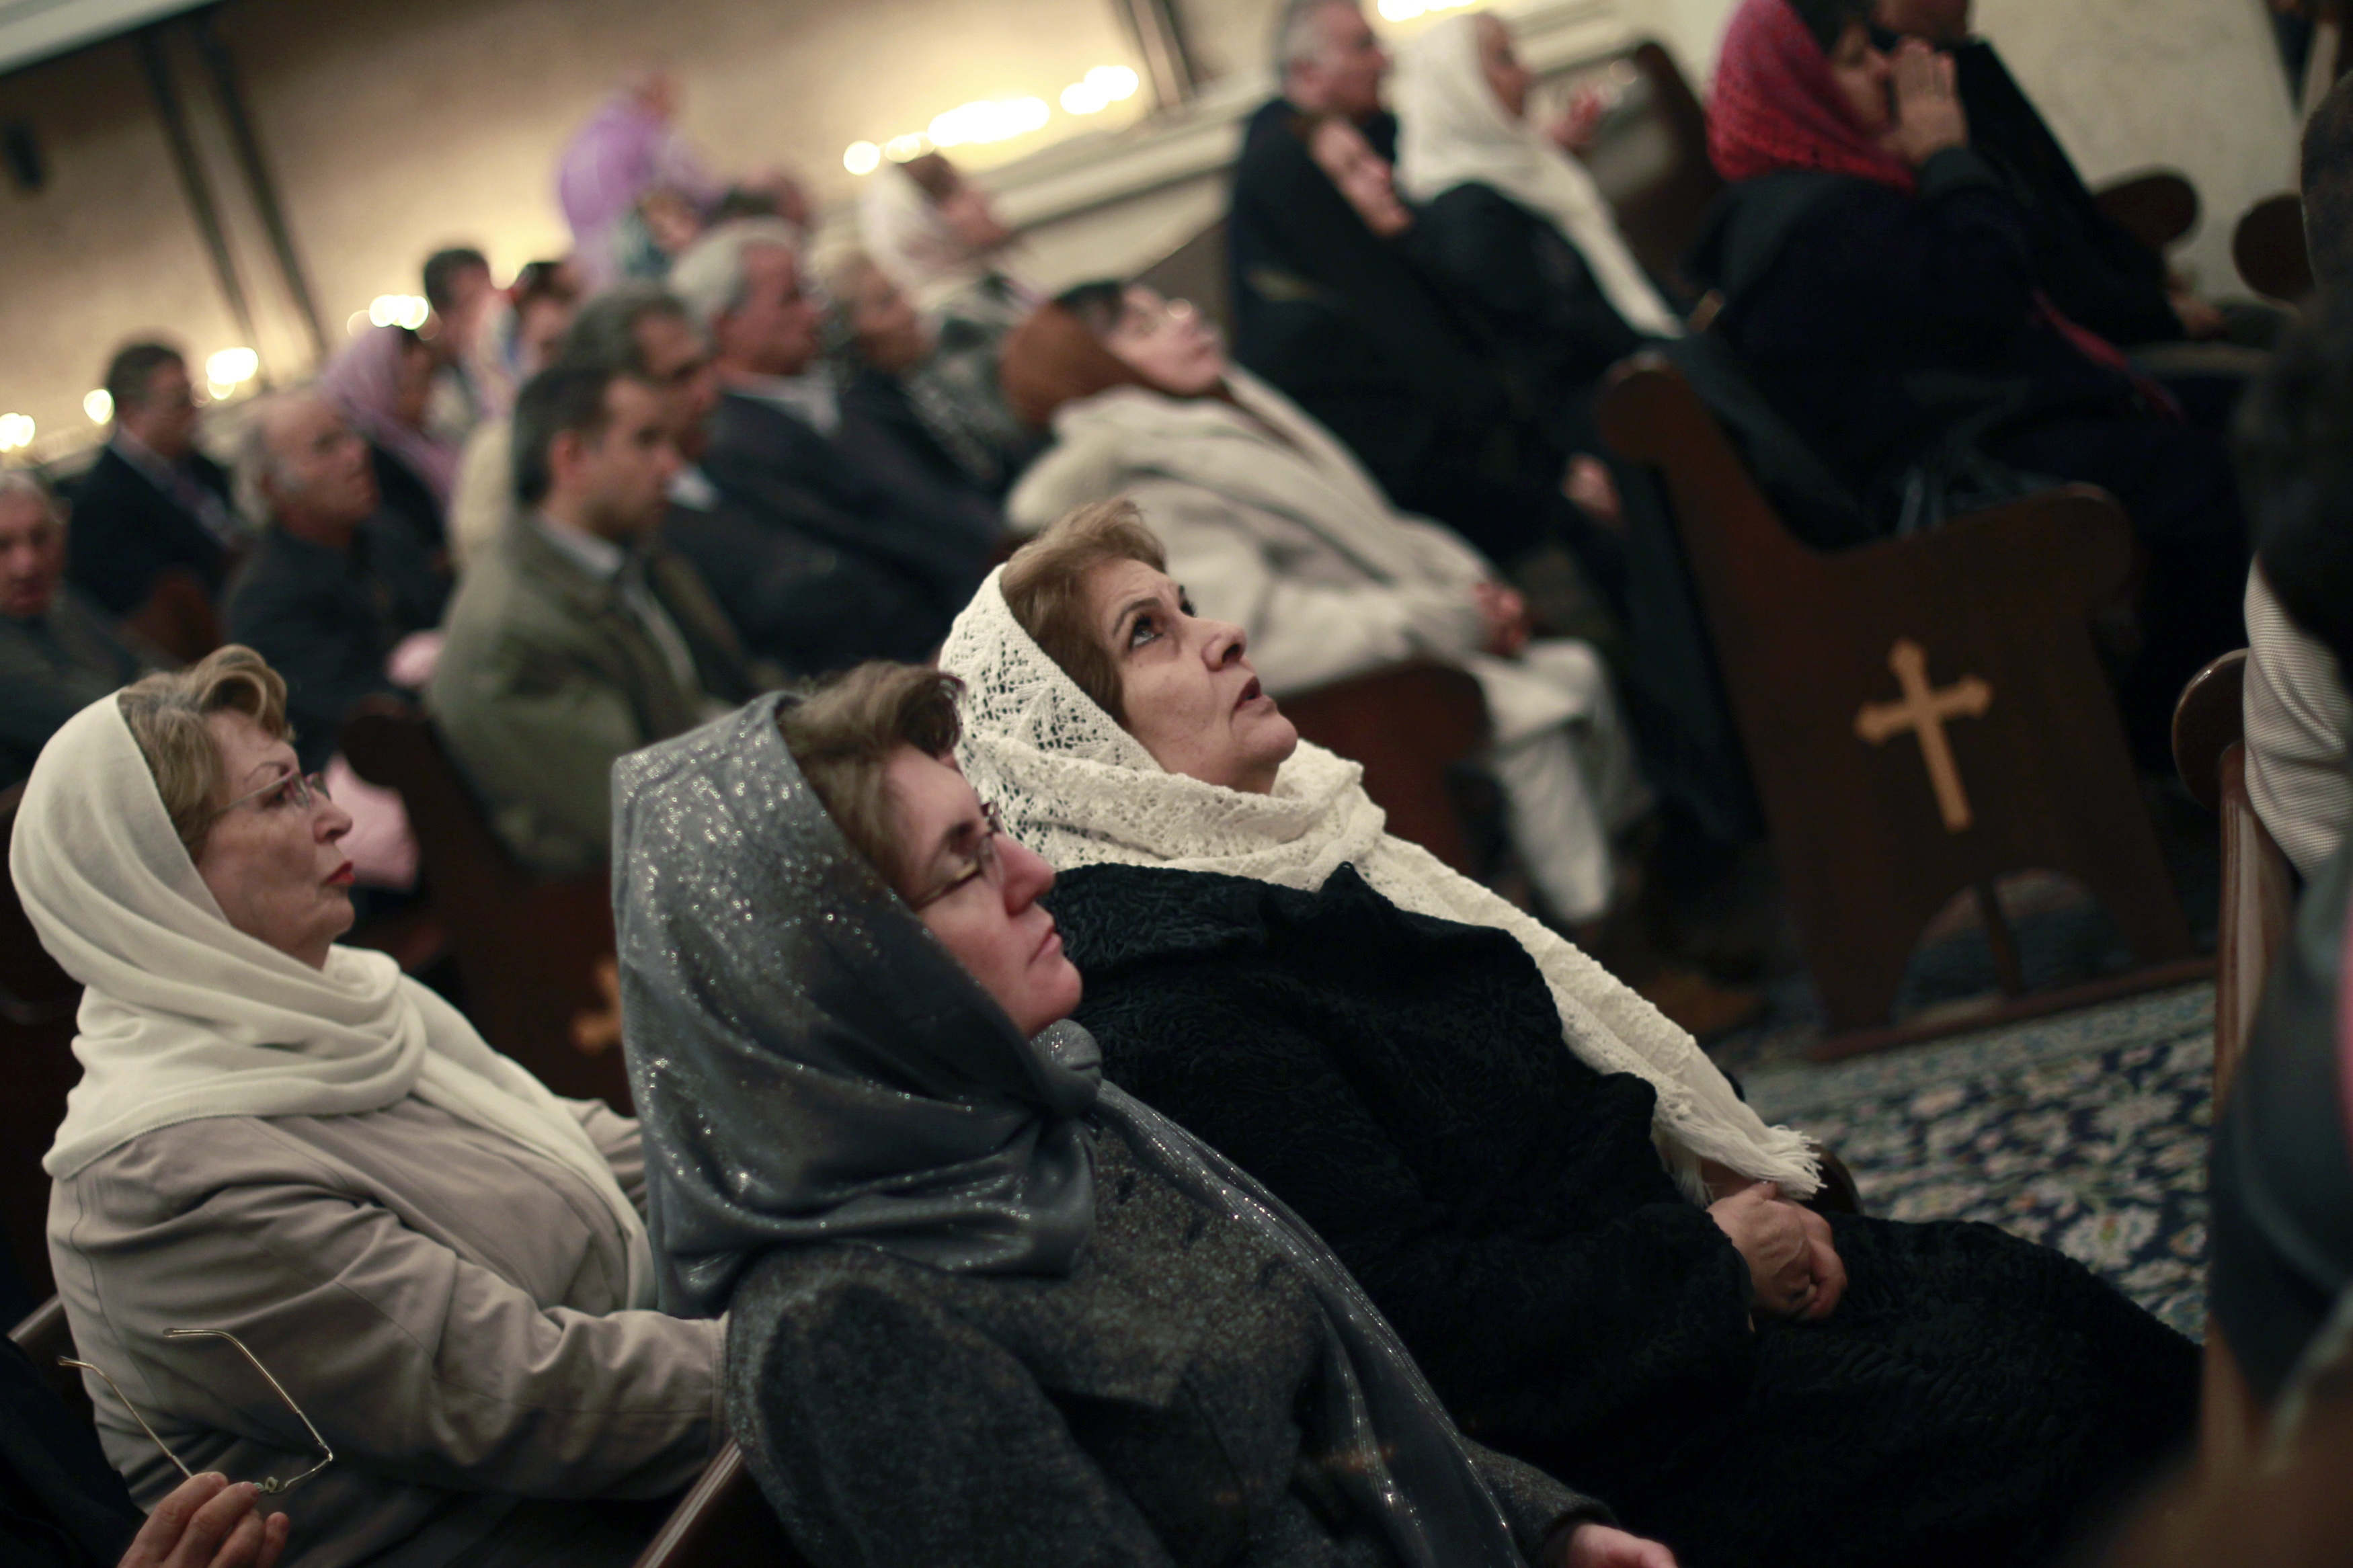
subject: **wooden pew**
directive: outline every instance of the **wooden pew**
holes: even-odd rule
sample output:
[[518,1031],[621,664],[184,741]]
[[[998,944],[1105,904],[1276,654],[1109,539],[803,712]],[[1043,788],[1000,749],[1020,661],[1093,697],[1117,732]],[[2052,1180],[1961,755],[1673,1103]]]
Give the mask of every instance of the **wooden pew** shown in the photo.
[[2242,277],[2257,292],[2284,303],[2301,306],[2310,300],[2316,289],[2311,267],[2300,195],[2289,193],[2272,196],[2254,205],[2241,217],[2232,234],[2232,258]]
[[[2190,794],[2221,818],[2221,884],[2215,1004],[2213,1100],[2217,1121],[2257,1013],[2264,984],[2274,966],[2293,918],[2295,873],[2254,810],[2246,789],[2242,695],[2247,650],[2240,649],[2218,658],[2190,679],[2175,710],[2173,742],[2177,765]],[[2208,1478],[2225,1477],[2250,1468],[2263,1420],[2219,1323],[2210,1317],[2202,1363],[2198,1463]]]
[[174,567],[161,574],[145,602],[124,617],[124,626],[182,664],[192,663],[223,645],[223,637],[216,609],[200,580],[185,569]]
[[2188,233],[2197,221],[2200,205],[2194,187],[2179,173],[2159,170],[2122,180],[2094,193],[2094,202],[2106,216],[2159,254]]
[[1624,97],[1581,158],[1613,210],[1630,249],[1648,269],[1662,278],[1682,281],[1680,268],[1724,183],[1708,155],[1705,111],[1667,50],[1657,41],[1646,39],[1609,64],[1613,75],[1627,84]]
[[[27,1288],[37,1297],[55,1288],[45,1237],[50,1183],[40,1163],[64,1117],[67,1096],[80,1073],[70,1049],[81,989],[43,949],[18,898],[13,879],[0,874],[0,1058],[7,1062],[7,1092],[0,1095],[0,1236]],[[0,859],[11,842],[24,787],[20,784],[0,793]]]
[[[1599,409],[1601,433],[1620,455],[1659,473],[1703,608],[1832,1036],[1820,1051],[1836,1056],[2202,975],[2140,796],[2116,706],[2087,623],[2120,595],[2133,562],[2133,537],[2117,506],[2100,490],[2073,486],[1956,521],[1933,532],[1820,555],[1798,542],[1749,474],[1709,406],[1666,359],[1646,354],[1616,370]],[[2001,873],[2032,867],[2072,874],[2101,900],[2146,969],[2133,979],[2030,998],[1993,889]],[[1960,892],[1977,895],[2009,1001],[1984,1011],[1894,1028],[1888,1018],[1907,960],[1928,921]]]
[[744,1464],[738,1447],[731,1439],[680,1503],[637,1562],[636,1568],[805,1568],[805,1559],[795,1550],[779,1521]]
[[489,1043],[519,1062],[561,1096],[603,1099],[625,1114],[632,1109],[619,1042],[619,1012],[609,884],[602,875],[558,880],[533,878],[512,861],[422,711],[396,700],[376,699],[356,710],[343,733],[344,753],[363,778],[400,793],[419,847],[421,876],[458,970],[470,1013]]
[[2247,788],[2242,698],[2247,649],[2221,655],[2191,679],[2176,707],[2172,742],[2178,769],[2191,795],[2221,818],[2221,889],[2216,984],[2214,1099],[2220,1106],[2253,1026],[2263,991],[2293,921],[2296,878],[2291,866],[2252,805]]
[[10,1338],[33,1362],[47,1384],[70,1408],[84,1418],[94,1422],[94,1410],[79,1371],[58,1365],[58,1357],[77,1354],[59,1297],[52,1295],[10,1331]]

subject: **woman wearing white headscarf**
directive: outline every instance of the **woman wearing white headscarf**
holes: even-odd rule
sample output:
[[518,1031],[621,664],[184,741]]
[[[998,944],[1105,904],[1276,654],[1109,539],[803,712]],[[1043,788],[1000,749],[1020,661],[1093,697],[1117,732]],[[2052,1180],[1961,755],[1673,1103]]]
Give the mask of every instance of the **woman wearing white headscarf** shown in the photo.
[[[1531,73],[1518,62],[1503,19],[1485,12],[1449,17],[1401,47],[1393,85],[1401,125],[1397,178],[1402,194],[1420,206],[1411,242],[1419,259],[1448,280],[1460,300],[1482,317],[1497,342],[1549,394],[1557,417],[1578,419],[1602,374],[1649,339],[1680,336],[1682,323],[1630,248],[1588,171],[1526,118]],[[1572,450],[1595,450],[1580,423],[1563,434]]]
[[79,1352],[110,1376],[87,1379],[108,1457],[148,1505],[180,1479],[141,1422],[188,1466],[246,1479],[296,1477],[321,1458],[301,1424],[228,1346],[168,1339],[173,1328],[228,1331],[270,1370],[335,1456],[289,1496],[290,1564],[627,1563],[659,1516],[556,1500],[659,1499],[691,1482],[709,1458],[716,1434],[720,1328],[656,1313],[637,1125],[596,1104],[561,1100],[483,1042],[460,1014],[380,954],[334,945],[352,920],[341,840],[351,820],[298,771],[284,723],[284,683],[249,649],[230,646],[185,673],[153,677],[81,710],[46,747],[27,785],[10,852],[13,879],[45,947],[85,988],[74,1050],[84,1069],[45,1166],[54,1181],[48,1234],[60,1291]]

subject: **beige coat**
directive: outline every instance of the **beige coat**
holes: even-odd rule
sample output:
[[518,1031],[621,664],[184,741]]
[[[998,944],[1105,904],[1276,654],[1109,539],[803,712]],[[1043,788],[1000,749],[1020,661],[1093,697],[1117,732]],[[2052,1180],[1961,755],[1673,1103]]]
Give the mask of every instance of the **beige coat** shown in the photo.
[[[611,1211],[582,1178],[543,1155],[410,1097],[378,1111],[341,1117],[207,1118],[142,1133],[53,1186],[48,1235],[60,1292],[79,1354],[107,1370],[187,1464],[248,1480],[296,1475],[314,1458],[297,1422],[227,1344],[164,1340],[167,1327],[221,1328],[237,1334],[285,1386],[335,1450],[336,1463],[288,1495],[290,1568],[442,1564],[492,1530],[518,1499],[658,1498],[692,1481],[725,1428],[719,1406],[723,1323],[627,1310],[627,1249]],[[108,1455],[148,1507],[181,1479],[101,1380],[85,1375]],[[571,1102],[632,1200],[643,1207],[644,1170],[637,1125],[594,1102]]]

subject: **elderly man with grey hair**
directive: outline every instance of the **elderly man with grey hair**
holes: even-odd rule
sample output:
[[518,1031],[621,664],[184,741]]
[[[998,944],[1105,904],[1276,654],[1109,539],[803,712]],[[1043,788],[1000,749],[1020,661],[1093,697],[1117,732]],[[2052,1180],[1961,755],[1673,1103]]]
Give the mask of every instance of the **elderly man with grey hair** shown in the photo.
[[47,739],[79,710],[169,661],[121,627],[96,602],[65,582],[66,523],[49,489],[28,470],[0,470],[0,789],[23,782]]
[[[699,464],[719,497],[766,530],[766,563],[779,573],[775,614],[743,612],[764,624],[745,633],[798,671],[815,673],[877,658],[920,661],[929,656],[981,580],[1004,524],[997,507],[969,485],[949,483],[910,456],[886,429],[844,401],[819,349],[818,304],[805,289],[801,260],[791,230],[779,223],[757,220],[719,225],[680,258],[669,279],[707,342],[719,391]],[[704,563],[714,583],[749,570],[757,552],[747,550],[736,564],[715,556]],[[722,555],[757,542],[730,540]],[[701,556],[703,548],[682,539],[680,546]]]
[[286,680],[295,745],[303,772],[327,772],[331,788],[356,822],[346,848],[364,884],[401,889],[414,883],[415,853],[397,796],[366,788],[339,758],[339,735],[352,710],[370,696],[406,694],[423,687],[438,648],[438,624],[450,587],[445,568],[407,521],[382,509],[367,445],[322,393],[301,388],[267,397],[253,411],[237,457],[238,496],[265,528],[231,582],[224,603],[224,630],[230,640],[257,649]]
[[[1382,160],[1395,165],[1399,122],[1382,104],[1382,84],[1391,63],[1356,0],[1286,0],[1275,18],[1273,64],[1280,93],[1253,113],[1243,136],[1244,153],[1269,136],[1291,134],[1294,121],[1336,116],[1356,124]],[[1285,267],[1282,244],[1260,223],[1238,185],[1228,218],[1229,294],[1237,318],[1237,341],[1251,336],[1250,315],[1255,296],[1245,282],[1255,269]]]

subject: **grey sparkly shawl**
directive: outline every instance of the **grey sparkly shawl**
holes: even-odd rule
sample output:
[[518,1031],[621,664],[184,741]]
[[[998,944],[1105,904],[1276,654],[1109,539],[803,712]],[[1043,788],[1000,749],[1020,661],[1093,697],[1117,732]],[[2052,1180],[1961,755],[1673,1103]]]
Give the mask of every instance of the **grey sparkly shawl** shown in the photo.
[[1188,1197],[1248,1226],[1309,1281],[1327,1318],[1324,1401],[1309,1421],[1309,1443],[1409,1568],[1521,1568],[1524,1561],[1456,1430],[1393,1331],[1318,1236],[1250,1178],[1181,1128],[1102,1079],[1094,1040],[1069,1021],[1028,1040],[844,838],[794,763],[774,721],[784,697],[769,696],[694,731],[627,756],[615,765],[614,891],[628,1063],[643,1130],[662,1306],[695,1316],[723,1311],[738,1280],[768,1247],[854,1241],[951,1272],[1067,1274],[1091,1233],[1095,1205],[1091,1139],[1113,1134]]

